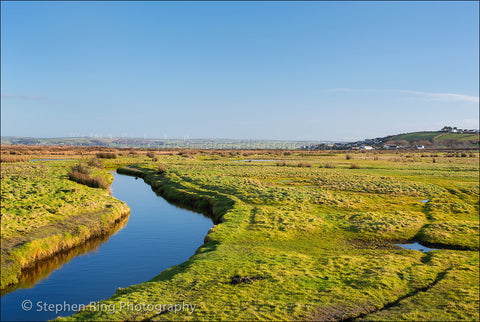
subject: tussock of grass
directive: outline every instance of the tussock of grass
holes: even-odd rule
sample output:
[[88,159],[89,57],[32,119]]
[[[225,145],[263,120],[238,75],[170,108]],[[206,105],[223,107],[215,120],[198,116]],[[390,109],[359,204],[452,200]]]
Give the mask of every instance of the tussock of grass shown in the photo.
[[95,177],[90,177],[92,176],[83,173],[74,171],[70,171],[68,175],[70,180],[89,186],[89,187],[106,189],[109,185],[103,177],[99,176]]
[[72,167],[68,174],[69,179],[76,182],[95,188],[100,188],[104,189],[108,188],[109,184],[104,177],[100,176],[92,177],[90,174],[92,173],[92,169],[87,166],[83,164],[79,164]]
[[108,152],[100,152],[102,153],[98,153],[95,155],[99,158],[108,159],[115,159],[117,158],[117,154],[116,153]]
[[157,172],[158,174],[162,174],[166,172],[166,166],[163,164],[159,164],[157,167]]
[[88,166],[100,169],[103,169],[104,167],[103,163],[100,159],[96,158],[93,158],[89,160],[87,164],[88,164]]
[[90,175],[92,173],[92,169],[89,167],[81,163],[80,163],[76,165],[71,167],[71,172],[74,172],[86,175]]
[[336,165],[333,163],[326,163],[326,164],[319,166],[327,169],[332,169],[336,168]]
[[308,162],[298,162],[297,165],[297,167],[312,167],[312,164]]

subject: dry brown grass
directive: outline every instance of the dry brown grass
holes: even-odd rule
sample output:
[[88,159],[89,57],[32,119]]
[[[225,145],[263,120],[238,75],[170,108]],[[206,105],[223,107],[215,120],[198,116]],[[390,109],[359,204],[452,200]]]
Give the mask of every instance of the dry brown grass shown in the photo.
[[96,153],[96,156],[99,158],[109,159],[113,159],[117,158],[117,153],[109,152],[99,152],[101,153]]
[[162,174],[166,172],[166,167],[165,165],[160,163],[158,166],[157,171],[157,173]]
[[70,171],[68,174],[70,180],[89,186],[89,187],[100,188],[106,189],[109,186],[104,177],[98,176],[94,178],[87,174],[82,173],[77,171]]
[[19,156],[5,155],[1,155],[0,160],[1,163],[6,163],[21,162],[28,161],[30,158],[27,156]]

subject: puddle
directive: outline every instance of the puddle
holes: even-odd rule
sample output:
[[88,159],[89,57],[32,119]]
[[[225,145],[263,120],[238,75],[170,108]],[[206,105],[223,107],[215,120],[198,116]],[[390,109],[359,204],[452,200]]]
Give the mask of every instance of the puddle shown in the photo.
[[420,251],[425,253],[428,252],[435,250],[437,250],[438,249],[429,248],[418,243],[419,242],[413,242],[415,243],[401,244],[395,244],[393,245],[399,246],[405,249],[411,250],[415,250]]
[[430,199],[424,199],[426,200],[421,200],[422,203],[426,203],[430,201]]

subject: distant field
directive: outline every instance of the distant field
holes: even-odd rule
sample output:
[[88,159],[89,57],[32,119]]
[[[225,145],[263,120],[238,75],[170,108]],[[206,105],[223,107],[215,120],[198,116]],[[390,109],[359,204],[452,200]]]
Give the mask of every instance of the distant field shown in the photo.
[[94,138],[89,137],[69,138],[39,138],[17,137],[5,136],[1,138],[2,144],[49,145],[90,146],[120,148],[134,147],[139,148],[160,148],[164,149],[173,148],[219,149],[296,149],[309,144],[317,144],[321,142],[317,140],[311,141],[285,140],[248,140],[226,139],[159,139],[137,138]]
[[[306,146],[316,146],[322,143],[326,144],[331,142],[316,140],[307,140],[303,141],[295,140],[251,140],[229,139],[158,139],[136,138],[113,138],[91,137],[63,138],[36,138],[4,136],[1,139],[2,144],[9,145],[72,146],[98,147],[113,148],[144,148],[167,149],[175,148],[180,149],[185,148],[198,149],[301,149]],[[452,148],[456,147],[461,148],[478,147],[478,135],[470,134],[448,133],[439,131],[427,132],[419,132],[407,133],[385,138],[378,138],[380,143],[376,143],[375,147],[380,148],[388,141],[405,141],[412,145],[417,144],[424,144],[428,147],[441,148],[449,147]],[[357,145],[365,144],[358,140]],[[443,142],[448,140],[447,144]]]
[[479,138],[479,134],[472,134],[454,133],[447,133],[443,135],[442,135],[435,139],[435,141],[454,140],[462,141],[473,140],[478,140]]
[[436,132],[418,132],[403,134],[396,136],[391,139],[393,141],[406,141],[411,144],[415,143],[418,144],[426,141],[431,143],[434,147],[445,148],[446,146],[453,147],[478,147],[479,134],[455,133],[447,133],[438,131]]
[[411,142],[409,141],[418,140],[425,140],[432,141],[434,137],[443,133],[445,132],[435,131],[437,132],[417,132],[402,134],[396,136],[391,139],[394,140],[405,140]]

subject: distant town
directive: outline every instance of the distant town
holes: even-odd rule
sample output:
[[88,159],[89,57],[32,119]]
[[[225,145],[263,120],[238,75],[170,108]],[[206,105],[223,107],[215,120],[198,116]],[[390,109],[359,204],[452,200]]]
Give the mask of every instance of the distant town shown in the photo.
[[460,129],[456,127],[444,126],[441,130],[430,132],[416,132],[389,136],[344,143],[325,143],[303,146],[302,149],[313,150],[372,150],[385,149],[389,150],[406,149],[417,149],[419,150],[427,148],[474,148],[479,146],[479,129]]

